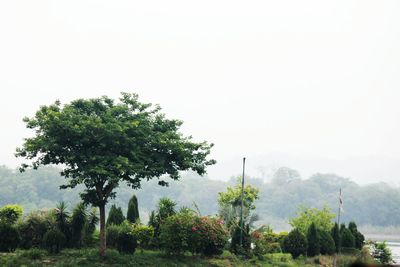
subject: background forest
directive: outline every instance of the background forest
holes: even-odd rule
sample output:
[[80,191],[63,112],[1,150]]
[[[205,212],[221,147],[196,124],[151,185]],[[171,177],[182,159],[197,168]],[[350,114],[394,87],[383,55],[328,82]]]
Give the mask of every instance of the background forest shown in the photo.
[[[383,183],[370,184],[361,186],[348,179],[332,174],[316,174],[306,179],[301,178],[297,171],[283,166],[268,180],[246,177],[246,182],[260,188],[260,197],[256,204],[256,212],[259,217],[258,223],[271,225],[275,229],[285,230],[289,229],[287,222],[289,218],[294,216],[299,205],[321,208],[326,203],[333,211],[337,211],[338,192],[340,187],[342,188],[344,205],[343,222],[357,221],[360,226],[400,227],[400,188]],[[231,178],[228,182],[213,180],[190,173],[185,173],[180,181],[170,181],[170,187],[162,187],[158,185],[156,180],[143,183],[142,189],[134,191],[126,186],[121,186],[117,191],[117,197],[109,202],[108,208],[113,204],[124,207],[133,193],[137,195],[141,217],[146,220],[150,212],[161,197],[168,197],[175,200],[182,206],[194,207],[194,203],[203,215],[214,214],[218,213],[218,204],[215,200],[220,192],[236,183],[237,178]],[[25,213],[38,209],[54,208],[59,201],[64,201],[72,206],[80,201],[78,193],[80,188],[62,190],[58,189],[65,179],[59,175],[60,169],[53,167],[46,167],[22,173],[4,166],[0,166],[0,206],[12,203],[22,204]]]

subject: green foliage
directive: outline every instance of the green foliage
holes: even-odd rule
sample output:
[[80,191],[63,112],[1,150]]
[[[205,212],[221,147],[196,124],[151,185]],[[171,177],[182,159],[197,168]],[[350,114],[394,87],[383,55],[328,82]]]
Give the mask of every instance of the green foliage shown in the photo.
[[355,248],[360,249],[363,247],[365,238],[363,234],[362,233],[358,231],[357,226],[355,222],[350,222],[348,226],[348,228],[351,232],[353,235],[355,239]]
[[267,227],[262,227],[251,233],[251,237],[252,243],[256,246],[253,250],[254,255],[258,257],[259,259],[263,259],[266,253],[281,253],[282,251],[280,243],[280,239],[282,239],[282,235],[280,234],[274,233],[270,227],[266,226]]
[[137,198],[134,194],[130,200],[129,199],[127,214],[127,220],[132,223],[137,223],[140,217],[139,215],[138,202]]
[[24,220],[17,223],[17,229],[20,234],[21,238],[21,242],[20,244],[22,248],[41,247],[42,245],[43,237],[47,231],[54,227],[56,224],[51,213],[42,211],[37,211],[29,214]]
[[[230,249],[231,252],[237,255],[244,255],[250,257],[251,243],[250,228],[248,224],[242,229],[238,224],[236,227],[233,232],[231,240]],[[242,244],[240,241],[240,236],[242,232]]]
[[[238,182],[233,188],[231,187],[227,187],[227,191],[218,193],[218,202],[220,206],[240,206],[241,204],[241,192],[242,188],[240,182]],[[259,198],[259,189],[256,188],[250,185],[246,185],[244,188],[243,197],[243,202],[244,206],[251,210],[254,210],[255,208],[254,202]]]
[[331,234],[333,241],[334,239],[335,248],[335,252],[339,252],[340,250],[341,241],[340,240],[340,232],[338,224],[335,221],[335,223],[331,230]]
[[298,229],[303,235],[307,234],[308,229],[313,222],[316,228],[326,231],[330,231],[333,225],[332,220],[335,216],[331,211],[329,207],[325,205],[322,209],[312,208],[308,208],[304,206],[300,206],[297,212],[297,217],[291,218],[288,223],[294,228]]
[[126,223],[121,224],[119,228],[117,240],[117,248],[120,253],[128,254],[132,254],[135,252],[137,245],[137,240],[135,235],[133,234],[131,226],[126,222]]
[[318,230],[320,238],[320,253],[324,255],[330,255],[334,254],[335,250],[335,244],[334,240],[329,232],[322,230]]
[[113,225],[108,226],[106,230],[106,242],[108,246],[115,248],[117,248],[117,244],[118,236],[120,230],[120,226],[119,225],[115,225],[111,224]]
[[87,223],[88,220],[87,215],[86,208],[84,203],[80,203],[78,204],[77,204],[72,213],[70,221],[71,234],[70,245],[73,247],[79,247],[83,245],[84,228]]
[[393,263],[393,260],[391,252],[386,243],[387,242],[373,242],[372,245],[372,255],[374,259],[378,262],[382,264],[389,264]]
[[319,233],[315,225],[315,223],[311,223],[311,224],[307,232],[307,245],[308,243],[307,252],[307,256],[313,257],[316,256],[320,254],[320,246],[321,248],[320,242],[320,238]]
[[160,241],[163,249],[170,254],[182,254],[185,252],[200,253],[206,255],[214,255],[221,254],[228,239],[228,233],[222,222],[219,218],[205,217],[201,217],[192,212],[181,212],[167,218],[161,227]]
[[96,230],[96,226],[98,225],[99,221],[99,219],[97,211],[95,208],[92,208],[89,213],[88,213],[86,222],[84,228],[84,241],[85,245],[91,245],[94,243],[95,239],[94,234]]
[[297,230],[296,228],[289,232],[289,233],[285,238],[283,244],[283,250],[288,253],[289,253],[295,258],[299,257],[301,255],[306,255],[308,246],[307,240],[303,233],[298,229]]
[[14,252],[17,247],[20,241],[20,236],[15,226],[5,222],[1,222],[0,225],[0,252]]
[[159,237],[161,232],[161,228],[162,224],[166,221],[167,218],[176,214],[176,203],[170,199],[168,198],[161,198],[157,206],[157,210],[151,212],[148,225],[154,228],[154,237],[153,244],[156,246],[160,246],[159,241],[160,243]]
[[71,234],[70,223],[69,225],[70,216],[69,212],[67,210],[68,207],[66,203],[62,201],[58,203],[54,211],[54,215],[56,224],[58,229],[64,234],[68,242],[69,238],[70,239]]
[[43,238],[44,247],[51,253],[56,254],[60,252],[64,246],[66,242],[66,238],[64,234],[58,229],[57,228],[53,228],[46,232]]
[[341,243],[340,247],[343,248],[354,248],[355,246],[355,239],[352,233],[349,229],[345,228],[342,230],[341,231]]
[[153,235],[154,237],[154,228],[150,226],[142,225],[138,224],[133,226],[132,232],[136,238],[139,246],[142,250],[150,247],[150,240],[151,242]]
[[123,223],[125,219],[121,207],[116,207],[116,205],[112,205],[109,211],[109,212],[106,225],[108,226],[113,224],[115,225],[119,225]]
[[6,205],[0,208],[0,223],[4,223],[13,224],[21,217],[23,213],[23,209],[22,206],[18,205],[14,205],[8,204],[10,205]]
[[[219,214],[224,220],[228,228],[233,233],[235,229],[237,222],[241,220],[241,191],[242,189],[240,179],[238,181],[234,187],[227,187],[227,191],[218,193]],[[243,222],[251,225],[259,217],[255,214],[249,213],[256,208],[254,203],[259,197],[259,189],[251,185],[245,185],[243,192]]]
[[[184,137],[179,131],[182,121],[168,119],[160,111],[160,107],[139,102],[136,94],[122,93],[118,103],[107,97],[92,99],[78,99],[62,106],[59,100],[48,106],[42,106],[32,118],[24,118],[26,127],[35,131],[35,136],[25,139],[22,148],[17,148],[16,156],[25,158],[33,162],[21,165],[21,172],[29,167],[36,169],[41,165],[62,164],[63,168],[61,174],[69,180],[61,188],[73,188],[81,184],[86,187],[80,195],[85,204],[91,204],[100,208],[100,247],[103,256],[106,248],[105,237],[105,216],[104,207],[110,198],[115,198],[116,194],[115,190],[121,182],[126,182],[131,188],[141,188],[141,181],[160,177],[165,174],[174,180],[178,180],[180,171],[192,170],[201,175],[206,172],[206,167],[215,163],[215,160],[207,160],[212,145],[206,142],[196,143],[192,141],[191,137]],[[160,180],[159,185],[169,185],[164,180]]]

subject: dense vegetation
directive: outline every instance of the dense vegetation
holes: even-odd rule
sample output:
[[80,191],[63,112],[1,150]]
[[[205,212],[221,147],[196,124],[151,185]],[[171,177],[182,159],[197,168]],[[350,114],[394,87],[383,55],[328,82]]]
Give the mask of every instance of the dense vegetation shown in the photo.
[[[285,168],[281,168],[270,181],[264,182],[259,179],[247,179],[247,181],[260,189],[259,198],[255,203],[257,207],[256,212],[263,223],[271,224],[276,228],[282,227],[282,223],[286,223],[289,218],[294,216],[299,205],[321,208],[325,203],[333,210],[337,210],[338,190],[341,185],[343,191],[344,211],[342,217],[345,222],[356,221],[358,225],[395,226],[400,226],[400,189],[391,187],[383,183],[361,186],[347,179],[331,174],[317,174],[305,180],[290,172]],[[36,170],[29,170],[24,173],[20,173],[4,166],[0,167],[0,206],[12,203],[20,203],[27,212],[39,209],[53,208],[60,200],[75,205],[79,200],[80,188],[61,190],[56,189],[64,183],[64,179],[59,175],[60,169],[52,167],[47,167]],[[227,186],[237,183],[235,179],[225,182],[212,180],[189,173],[179,182],[172,181],[169,187],[160,187],[156,181],[150,181],[142,185],[141,189],[135,192],[140,204],[140,213],[143,220],[147,220],[151,211],[161,197],[169,197],[175,200],[182,206],[192,206],[194,201],[202,214],[216,214],[218,210],[218,192],[224,191]],[[127,209],[126,204],[132,196],[132,189],[122,185],[117,191],[117,198],[111,202],[122,208],[125,215]]]
[[[227,186],[226,191],[218,193],[219,214],[204,216],[196,208],[182,207],[178,208],[177,202],[167,198],[160,198],[146,225],[138,217],[132,222],[127,220],[121,208],[113,204],[108,214],[107,227],[107,243],[109,247],[117,250],[120,256],[114,256],[117,260],[116,264],[137,262],[132,256],[139,247],[142,254],[149,249],[161,255],[173,255],[179,258],[189,255],[193,258],[199,256],[205,256],[217,259],[229,250],[233,257],[229,258],[227,263],[232,266],[239,262],[239,266],[259,263],[264,266],[268,258],[278,253],[284,256],[274,264],[279,265],[291,262],[291,266],[304,265],[311,258],[311,264],[321,264],[322,259],[332,263],[334,251],[338,251],[346,257],[340,259],[342,265],[346,261],[391,263],[391,256],[384,243],[365,246],[364,237],[358,230],[355,222],[351,222],[347,225],[333,223],[334,214],[327,206],[320,209],[300,206],[295,216],[289,220],[293,228],[290,232],[274,232],[269,225],[257,226],[253,223],[259,219],[251,212],[256,209],[255,202],[258,198],[259,191],[256,187],[249,185],[245,189],[243,201],[244,215],[239,217],[238,209],[240,201],[240,186]],[[33,260],[41,259],[45,255],[39,249],[45,249],[49,255],[59,254],[66,249],[88,250],[101,238],[95,226],[100,222],[95,208],[91,210],[82,201],[71,208],[63,201],[53,208],[45,211],[36,211],[24,214],[20,205],[6,205],[0,208],[0,252],[7,252],[0,259],[6,265],[20,264],[27,254]],[[130,199],[136,199],[132,208],[132,202],[125,203],[130,214],[139,204],[135,196]],[[17,249],[29,249],[17,258],[10,256]],[[99,261],[105,264],[109,258],[106,253],[99,253],[105,258]],[[336,245],[335,239],[340,240]],[[230,262],[233,258],[237,262]]]

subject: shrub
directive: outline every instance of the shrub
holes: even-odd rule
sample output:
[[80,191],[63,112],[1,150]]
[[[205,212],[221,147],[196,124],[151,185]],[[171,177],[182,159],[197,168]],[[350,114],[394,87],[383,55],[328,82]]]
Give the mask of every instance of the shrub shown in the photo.
[[320,254],[320,237],[315,225],[314,222],[313,222],[308,229],[307,234],[307,245],[308,243],[307,254],[308,256],[313,257]]
[[138,222],[139,218],[139,214],[137,197],[134,194],[130,200],[129,199],[127,214],[127,220],[132,223],[134,223]]
[[[270,253],[280,253],[282,252],[280,243],[279,242],[280,237],[281,239],[281,235],[273,232],[271,228],[268,227],[267,229],[261,228],[260,230],[254,231],[252,232],[251,237],[252,242],[255,246],[253,250],[254,255],[255,255],[261,259],[262,259],[265,254]],[[260,232],[260,231],[264,231],[265,232]]]
[[0,223],[4,223],[13,224],[22,216],[23,210],[21,206],[19,205],[6,205],[1,208],[0,209]]
[[346,228],[341,231],[341,248],[354,248],[355,246],[355,239],[353,235],[349,229]]
[[66,242],[66,238],[64,234],[58,229],[56,228],[50,229],[52,230],[47,231],[43,238],[44,247],[51,253],[59,253],[64,246]]
[[355,222],[350,222],[348,226],[348,228],[351,232],[353,235],[355,239],[355,248],[360,249],[363,247],[365,239],[364,235],[358,231],[357,226]]
[[43,258],[47,253],[45,250],[34,248],[27,250],[23,250],[20,255],[21,255],[21,257],[30,259],[31,260],[38,260]]
[[386,242],[379,243],[377,242],[373,242],[372,245],[372,255],[375,260],[382,264],[391,264],[393,261],[392,255],[390,250],[387,246]]
[[162,247],[167,253],[174,254],[181,254],[188,251],[194,253],[200,253],[206,255],[216,255],[222,253],[228,239],[228,232],[225,227],[222,220],[218,218],[208,217],[200,217],[191,211],[184,211],[172,216],[168,217],[165,222],[161,227],[161,232],[160,239]]
[[132,232],[136,238],[138,242],[141,249],[149,248],[150,246],[150,242],[154,234],[154,228],[150,226],[140,225],[135,225],[132,230]]
[[121,208],[119,206],[117,209],[116,205],[112,205],[109,212],[106,224],[108,226],[114,224],[114,225],[118,225],[122,224],[125,219]]
[[[240,254],[247,256],[250,256],[251,244],[251,238],[249,232],[249,225],[245,225],[245,229],[241,230],[241,227],[239,226],[236,227],[233,233],[230,246],[230,251],[237,255]],[[242,244],[241,246],[240,241],[241,231],[242,233]]]
[[306,237],[297,229],[295,227],[285,238],[283,244],[283,248],[285,252],[292,254],[293,258],[297,258],[301,255],[306,255],[307,249],[308,246]]
[[15,226],[2,222],[4,223],[0,223],[0,251],[3,252],[14,252],[17,247],[20,241],[20,236]]
[[320,242],[320,253],[324,255],[330,255],[334,254],[335,250],[335,244],[331,234],[323,230],[319,230]]
[[55,222],[53,221],[50,213],[42,211],[38,211],[31,213],[22,221],[17,223],[17,230],[20,232],[21,240],[20,247],[28,249],[32,247],[41,247],[42,245],[43,237],[48,230],[55,226]]
[[339,227],[337,223],[336,222],[332,228],[331,233],[332,238],[334,241],[335,247],[335,251],[338,252],[339,252],[341,243],[340,240],[340,232]]
[[82,245],[83,239],[83,231],[85,226],[87,222],[87,214],[85,205],[83,203],[79,203],[74,209],[70,220],[70,224],[71,234],[70,243],[69,245],[73,247],[79,247]]
[[117,244],[118,236],[120,230],[120,226],[116,225],[109,225],[111,226],[107,226],[106,231],[106,242],[107,246],[115,248],[117,248]]
[[190,251],[190,243],[189,239],[191,234],[192,228],[194,225],[194,219],[192,214],[188,213],[179,213],[177,214],[166,218],[165,222],[161,225],[159,238],[161,247],[165,251],[170,254],[181,254],[187,251]]
[[135,236],[132,232],[131,226],[126,223],[125,223],[120,226],[117,239],[117,250],[121,253],[129,254],[133,254],[135,252],[137,245],[137,240]]
[[161,245],[160,242],[161,226],[165,221],[167,218],[171,216],[176,214],[176,203],[170,199],[168,198],[161,198],[157,206],[157,210],[151,212],[148,225],[154,228],[154,237],[152,241],[152,242],[155,247],[159,247]]
[[96,230],[96,227],[99,221],[99,218],[97,214],[97,209],[95,208],[91,208],[93,209],[89,212],[86,223],[84,227],[84,232],[83,241],[85,245],[89,246],[94,244],[96,240],[95,234]]
[[222,254],[224,248],[228,240],[229,235],[227,230],[224,225],[223,221],[219,218],[207,217],[201,217],[195,216],[195,222],[191,229],[191,234],[189,239],[190,245],[190,250],[195,253],[199,253],[210,256],[213,255],[218,255]]

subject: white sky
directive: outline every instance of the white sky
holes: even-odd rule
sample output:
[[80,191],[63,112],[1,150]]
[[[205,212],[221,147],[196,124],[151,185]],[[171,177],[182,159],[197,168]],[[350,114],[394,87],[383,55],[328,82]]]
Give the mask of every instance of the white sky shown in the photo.
[[[0,163],[15,167],[18,162],[13,155],[15,149],[29,133],[22,122],[22,117],[33,115],[40,105],[52,103],[56,99],[66,102],[76,98],[106,95],[116,98],[121,90],[138,92],[143,101],[161,104],[167,116],[185,120],[183,131],[199,140],[206,140],[216,143],[212,156],[220,162],[238,159],[240,169],[241,156],[253,157],[278,152],[303,158],[316,157],[334,160],[369,157],[379,159],[374,167],[377,171],[388,162],[400,162],[400,48],[400,1],[300,1],[296,0],[262,1],[188,1],[70,1],[0,1]],[[394,168],[387,177],[377,177],[376,180],[396,181],[398,169]],[[354,180],[363,181],[363,170],[359,170]],[[225,174],[236,174],[238,170],[225,170]],[[349,172],[340,174],[346,176],[353,175]],[[374,181],[375,174],[367,181]]]

